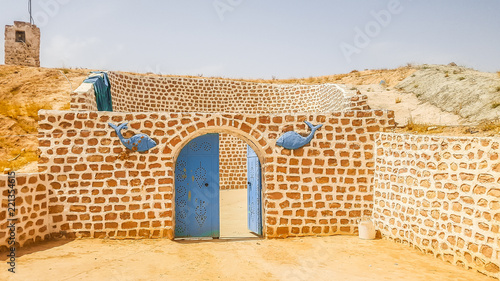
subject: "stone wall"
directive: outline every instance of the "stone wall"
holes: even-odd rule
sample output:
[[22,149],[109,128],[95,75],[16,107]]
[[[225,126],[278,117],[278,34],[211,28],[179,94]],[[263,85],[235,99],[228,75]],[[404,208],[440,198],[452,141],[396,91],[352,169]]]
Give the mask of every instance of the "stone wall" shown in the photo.
[[71,93],[70,98],[70,109],[76,111],[96,111],[98,110],[95,96],[94,87],[92,83],[82,83],[75,91]]
[[422,251],[433,255],[438,258],[462,267],[475,269],[482,273],[499,279],[500,227],[500,138],[443,137],[439,136],[417,136],[381,133],[376,142],[377,159],[375,179],[375,195],[374,218],[383,235],[398,242],[408,244]]
[[[40,67],[40,29],[34,25],[24,22],[15,21],[13,25],[6,25],[5,30],[5,65],[18,65]],[[16,32],[24,32],[25,36],[25,41],[16,42]]]
[[[327,112],[361,110],[369,110],[366,95],[358,95],[336,84],[310,85],[287,85],[244,82],[231,80],[202,78],[161,77],[134,75],[112,72],[108,72],[111,85],[112,99],[115,112],[209,112],[248,113],[257,114],[261,113],[312,112]],[[83,83],[71,96],[71,110],[84,111],[97,111],[94,92],[89,83]]]
[[219,175],[220,181],[220,189],[247,189],[247,144],[238,137],[227,134],[219,134],[219,161],[220,171]]
[[[40,153],[39,168],[42,173],[49,173],[50,232],[64,231],[70,236],[135,238],[172,236],[174,225],[174,174],[175,160],[182,147],[195,137],[207,133],[229,133],[242,139],[252,147],[261,160],[263,173],[264,234],[268,237],[279,237],[313,235],[352,234],[356,232],[356,220],[364,215],[371,215],[373,206],[374,143],[375,133],[394,124],[393,113],[384,111],[363,111],[326,114],[279,114],[275,115],[175,113],[128,113],[40,111],[39,132]],[[127,152],[107,123],[111,122],[117,124],[128,120],[131,133],[145,133],[157,140],[158,146],[145,153]],[[284,132],[292,130],[305,134],[309,132],[304,120],[325,125],[316,134],[311,143],[303,148],[292,151],[275,146],[275,141]]]
[[[21,246],[45,239],[49,236],[48,198],[47,179],[45,175],[31,174],[16,174],[15,179],[15,216],[16,220],[15,224],[16,230],[15,232],[16,246]],[[8,175],[0,175],[0,198],[1,202],[0,217],[0,249],[11,246],[9,244],[10,230],[8,227],[11,222],[8,208],[12,207],[9,203],[9,196]]]
[[114,72],[109,72],[114,110],[120,112],[200,112],[249,113],[253,114],[264,113],[308,112],[326,112],[341,111],[350,106],[350,97],[345,90],[334,84],[310,85],[288,85],[247,82],[224,79],[145,76]]

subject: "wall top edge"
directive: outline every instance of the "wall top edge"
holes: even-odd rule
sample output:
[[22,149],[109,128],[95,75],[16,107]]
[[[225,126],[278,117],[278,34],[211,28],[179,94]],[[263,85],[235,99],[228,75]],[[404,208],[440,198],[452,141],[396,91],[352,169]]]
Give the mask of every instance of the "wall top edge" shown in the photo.
[[257,116],[284,116],[313,115],[329,115],[333,114],[362,113],[382,113],[389,114],[395,111],[392,110],[379,109],[373,109],[369,110],[349,110],[326,112],[296,112],[274,113],[249,113],[227,112],[167,112],[163,111],[135,112],[121,112],[99,111],[86,111],[64,110],[40,110],[38,114],[59,114],[74,113],[78,114],[85,113],[92,113],[112,115],[135,114],[133,115],[146,114],[158,114],[162,115],[171,114],[178,114],[176,115],[188,114],[209,115],[207,116],[216,115],[234,115]]
[[287,87],[302,86],[313,87],[332,86],[337,89],[341,91],[346,92],[347,91],[341,87],[345,85],[343,84],[328,83],[316,84],[307,84],[293,83],[287,84],[269,83],[265,83],[249,81],[245,81],[237,79],[226,78],[204,77],[195,77],[173,76],[151,76],[148,74],[134,74],[125,72],[115,71],[109,71],[108,73],[116,75],[122,75],[134,78],[145,79],[152,79],[175,80],[187,80],[210,81],[218,81],[237,82],[246,83],[252,85],[264,85],[276,87]]
[[378,132],[375,137],[379,140],[382,135],[389,136],[393,136],[408,137],[412,139],[417,138],[423,138],[427,137],[433,139],[443,139],[462,140],[466,140],[485,139],[495,141],[500,141],[500,136],[498,137],[494,137],[472,136],[462,136],[440,135],[425,135],[406,133],[400,133],[382,132]]
[[73,91],[75,93],[86,93],[93,89],[93,83],[83,82],[84,83],[80,84],[78,88]]
[[14,24],[12,25],[6,25],[6,27],[10,27],[8,28],[15,27],[19,28],[22,27],[28,27],[39,28],[34,24],[32,24],[28,22],[20,21],[14,21]]

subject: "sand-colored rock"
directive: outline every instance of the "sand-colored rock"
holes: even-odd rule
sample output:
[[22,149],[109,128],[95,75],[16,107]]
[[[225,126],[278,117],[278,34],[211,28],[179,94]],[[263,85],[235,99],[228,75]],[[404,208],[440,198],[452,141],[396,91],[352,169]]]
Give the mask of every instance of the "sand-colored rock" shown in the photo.
[[447,112],[440,108],[428,102],[424,102],[418,99],[415,95],[401,92],[400,91],[377,84],[372,84],[370,85],[346,85],[351,89],[355,88],[363,94],[368,96],[368,105],[373,109],[384,109],[393,110],[395,113],[395,119],[399,126],[405,126],[409,122],[422,123],[436,125],[444,125],[448,126],[453,125],[463,125],[469,123],[465,119],[451,112]]
[[[16,161],[27,163],[33,161],[38,145],[36,134],[37,121],[35,112],[27,112],[34,107],[39,107],[55,109],[69,109],[70,92],[79,86],[87,76],[89,71],[84,69],[55,69],[20,66],[0,65],[0,161],[5,163],[19,155]],[[22,169],[23,172],[37,172],[37,165],[30,165]],[[31,109],[25,107],[31,105]],[[26,150],[21,153],[22,148]]]
[[428,65],[423,65],[414,73],[401,82],[395,87],[407,93],[412,93],[422,101],[427,102],[447,112],[456,114],[473,122],[477,122],[486,119],[493,119],[500,118],[500,76],[495,73],[486,73],[458,66]]

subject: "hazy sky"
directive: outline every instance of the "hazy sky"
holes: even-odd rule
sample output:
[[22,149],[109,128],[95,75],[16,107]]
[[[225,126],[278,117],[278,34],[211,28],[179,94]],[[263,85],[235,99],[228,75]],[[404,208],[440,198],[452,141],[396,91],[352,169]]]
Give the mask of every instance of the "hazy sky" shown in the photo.
[[[33,0],[33,15],[42,32],[41,63],[42,67],[75,67],[169,74],[259,78],[284,78],[318,76],[374,68],[390,68],[413,63],[430,63],[447,64],[451,62],[489,72],[500,70],[500,0],[474,0],[347,0],[343,1],[327,0],[176,0],[134,0]],[[0,25],[12,24],[14,20],[28,21],[27,0],[0,0]],[[4,61],[3,47],[0,62]],[[0,44],[3,46],[3,35]]]

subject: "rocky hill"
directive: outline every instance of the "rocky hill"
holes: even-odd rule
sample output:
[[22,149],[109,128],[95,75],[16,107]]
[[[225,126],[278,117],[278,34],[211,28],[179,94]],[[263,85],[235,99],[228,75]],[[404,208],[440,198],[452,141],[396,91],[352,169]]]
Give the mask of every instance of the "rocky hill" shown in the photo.
[[440,108],[444,111],[456,114],[464,118],[473,123],[500,118],[500,75],[496,73],[486,73],[458,66],[428,65],[424,65],[419,67],[414,73],[395,86],[403,92],[413,94],[421,101],[427,102]]

